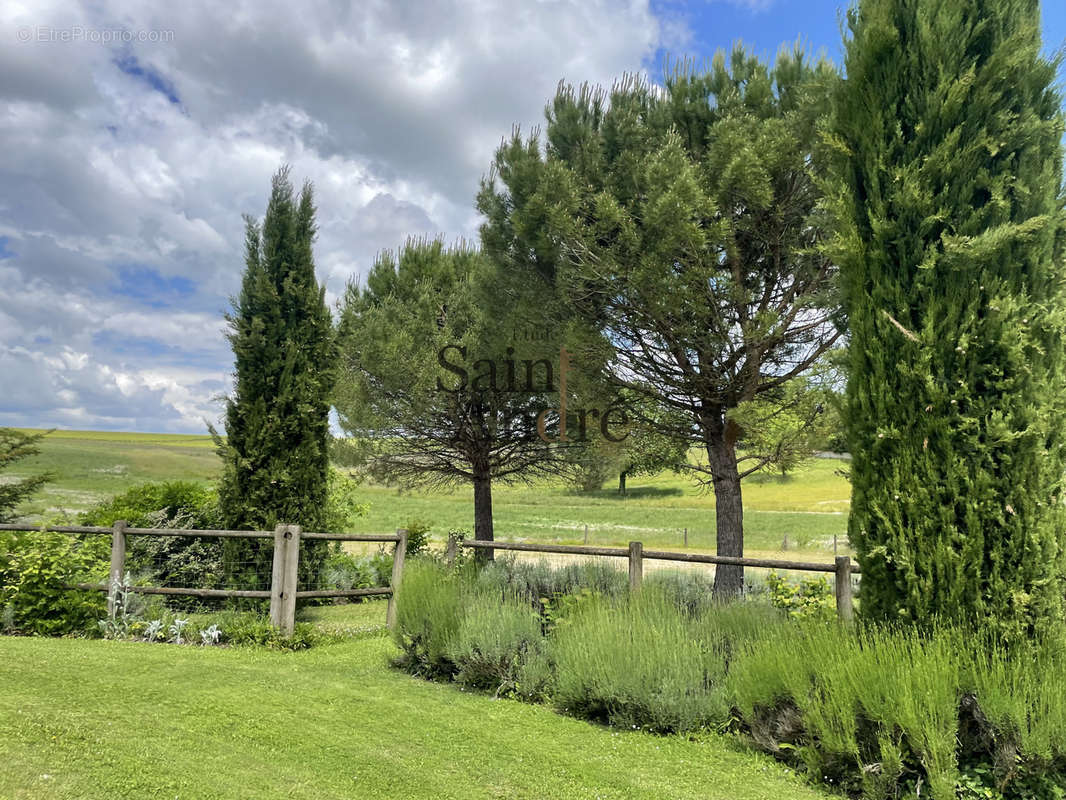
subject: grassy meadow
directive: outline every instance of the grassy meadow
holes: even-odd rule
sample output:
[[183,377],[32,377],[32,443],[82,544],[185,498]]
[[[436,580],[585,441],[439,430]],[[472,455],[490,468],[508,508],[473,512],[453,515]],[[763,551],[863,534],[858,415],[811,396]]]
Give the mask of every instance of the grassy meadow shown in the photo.
[[[640,540],[648,547],[680,549],[686,527],[690,550],[714,551],[714,493],[696,486],[690,476],[666,472],[652,477],[630,478],[628,497],[620,497],[610,483],[598,492],[582,493],[558,482],[495,487],[493,500],[497,539],[583,543],[588,525],[588,543],[608,545]],[[55,431],[42,441],[40,455],[19,464],[15,474],[53,471],[57,479],[19,510],[27,519],[69,520],[94,503],[138,483],[153,480],[212,480],[220,469],[210,436]],[[841,552],[845,551],[846,514],[851,489],[841,473],[847,464],[837,459],[817,459],[790,476],[754,476],[745,482],[745,525],[748,550],[753,555],[779,553],[787,535],[790,550],[832,553],[834,535],[839,536]],[[352,531],[363,533],[389,531],[418,519],[430,524],[435,537],[442,539],[450,529],[472,528],[472,490],[463,488],[448,492],[415,492],[365,483],[361,490],[370,511],[356,522]]]

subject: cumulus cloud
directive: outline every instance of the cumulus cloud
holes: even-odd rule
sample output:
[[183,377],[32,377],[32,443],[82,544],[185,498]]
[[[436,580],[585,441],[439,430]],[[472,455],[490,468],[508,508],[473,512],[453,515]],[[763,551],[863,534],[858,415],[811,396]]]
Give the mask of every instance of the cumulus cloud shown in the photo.
[[475,236],[477,223],[472,200],[497,144],[514,124],[539,124],[544,104],[559,80],[607,82],[648,62],[659,46],[684,34],[676,19],[661,21],[643,0],[474,0],[370,0],[358,4],[257,2],[144,4],[104,0],[90,3],[5,3],[0,14],[0,251],[0,424],[202,432],[204,418],[218,418],[217,396],[227,388],[230,362],[221,319],[242,270],[242,213],[262,215],[271,175],[283,161],[316,186],[320,230],[315,262],[331,298],[368,269],[376,253],[411,236]]

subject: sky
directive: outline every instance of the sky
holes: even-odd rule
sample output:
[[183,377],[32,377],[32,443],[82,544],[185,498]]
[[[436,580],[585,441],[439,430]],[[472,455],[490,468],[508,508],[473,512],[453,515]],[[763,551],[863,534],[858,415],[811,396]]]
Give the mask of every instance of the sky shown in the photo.
[[[705,59],[739,39],[765,57],[798,40],[840,62],[840,3],[829,0],[360,0],[143,3],[102,0],[81,3],[7,0],[0,13],[0,426],[200,433],[219,419],[233,364],[222,319],[242,274],[243,214],[263,215],[272,173],[290,163],[295,181],[312,180],[319,209],[315,267],[331,302],[371,267],[376,254],[413,236],[476,237],[479,220],[472,201],[497,145],[516,123],[526,129],[541,122],[544,106],[560,80],[607,84],[628,71],[659,78],[666,57]],[[1066,1],[1044,0],[1045,41],[1052,50],[1066,41]]]

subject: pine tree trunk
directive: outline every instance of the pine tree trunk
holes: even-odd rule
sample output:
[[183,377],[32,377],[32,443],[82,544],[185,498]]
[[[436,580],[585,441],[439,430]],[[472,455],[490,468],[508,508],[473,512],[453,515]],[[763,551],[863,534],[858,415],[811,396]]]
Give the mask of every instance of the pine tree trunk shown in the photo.
[[[490,541],[494,540],[493,529],[493,519],[491,485],[491,478],[487,470],[477,473],[474,482],[474,537],[478,540]],[[493,551],[477,549],[477,560],[481,562],[493,560]]]
[[620,495],[625,496],[627,492],[626,487],[627,471],[621,471],[619,475],[618,492]]
[[[716,502],[716,534],[717,554],[721,556],[744,557],[742,492],[735,447],[737,427],[731,420],[709,426],[706,445]],[[712,595],[719,600],[734,599],[742,594],[744,583],[744,570],[743,566],[717,565]]]

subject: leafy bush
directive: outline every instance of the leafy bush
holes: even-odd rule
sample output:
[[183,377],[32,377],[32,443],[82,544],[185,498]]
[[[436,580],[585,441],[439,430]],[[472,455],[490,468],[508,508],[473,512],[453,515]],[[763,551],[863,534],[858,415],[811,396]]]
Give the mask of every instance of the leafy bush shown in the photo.
[[628,728],[641,728],[658,732],[691,731],[707,725],[722,725],[729,719],[729,708],[717,686],[725,673],[725,662],[720,653],[695,640],[695,628],[669,597],[646,587],[638,594],[615,604],[600,598],[579,608],[569,624],[556,627],[551,652],[556,668],[554,701],[559,708],[578,716]]
[[369,589],[379,586],[388,586],[392,579],[392,554],[380,549],[368,555],[358,556],[338,549],[333,551],[322,566],[322,577],[314,588],[327,589]]
[[[177,481],[141,484],[98,504],[81,515],[81,524],[95,526],[111,526],[116,520],[124,520],[133,528],[218,529],[221,525],[217,496],[214,490],[192,482]],[[218,588],[222,586],[224,571],[222,539],[210,537],[160,536],[130,536],[128,540],[126,567],[133,575],[159,585],[201,588]],[[195,598],[175,598],[170,603],[176,607],[188,608],[203,604],[202,600]]]
[[327,506],[323,521],[326,532],[347,532],[357,518],[365,515],[369,507],[368,503],[359,499],[358,491],[362,480],[352,473],[330,468],[327,483]]
[[430,538],[430,526],[423,521],[415,519],[410,521],[404,526],[407,532],[407,543],[406,556],[416,556],[427,552]]
[[396,621],[393,636],[403,653],[396,663],[410,672],[432,678],[450,678],[456,671],[448,650],[461,623],[464,588],[462,576],[431,560],[415,559],[405,568],[402,583],[397,592]]
[[825,577],[801,579],[797,585],[773,571],[766,577],[766,586],[769,593],[770,602],[774,607],[784,610],[792,617],[815,617],[823,619],[831,619],[835,614],[835,600],[831,589]]
[[869,628],[856,633],[837,625],[808,623],[783,627],[775,637],[761,637],[742,648],[728,678],[728,692],[758,745],[807,769],[809,773],[874,797],[898,796],[920,780],[937,800],[955,799],[957,786],[975,787],[984,771],[994,774],[1001,797],[1055,798],[1056,792],[1028,794],[1028,787],[1051,784],[1064,778],[1066,714],[1061,688],[1066,676],[1066,660],[1057,642],[1038,642],[1023,651],[1001,651],[981,634],[945,629],[925,637],[903,631]]
[[455,634],[447,646],[448,657],[456,668],[455,681],[474,689],[492,690],[497,694],[515,694],[523,682],[522,668],[531,657],[543,655],[544,647],[540,619],[527,602],[511,596],[501,597],[494,593],[476,593],[466,598],[461,621]]
[[628,590],[628,577],[624,571],[602,561],[590,561],[582,563],[573,563],[557,568],[550,565],[546,560],[533,561],[519,561],[510,555],[496,559],[483,567],[477,575],[478,586],[483,590],[519,597],[533,604],[541,604],[543,600],[565,595],[573,595],[585,590],[611,597],[623,596]]
[[98,537],[88,537],[83,541],[62,534],[35,532],[0,533],[0,607],[4,608],[5,626],[20,632],[48,635],[59,635],[94,630],[97,621],[106,611],[106,598],[100,591],[70,589],[67,585],[82,582],[96,583],[106,581],[108,568],[106,542]]

